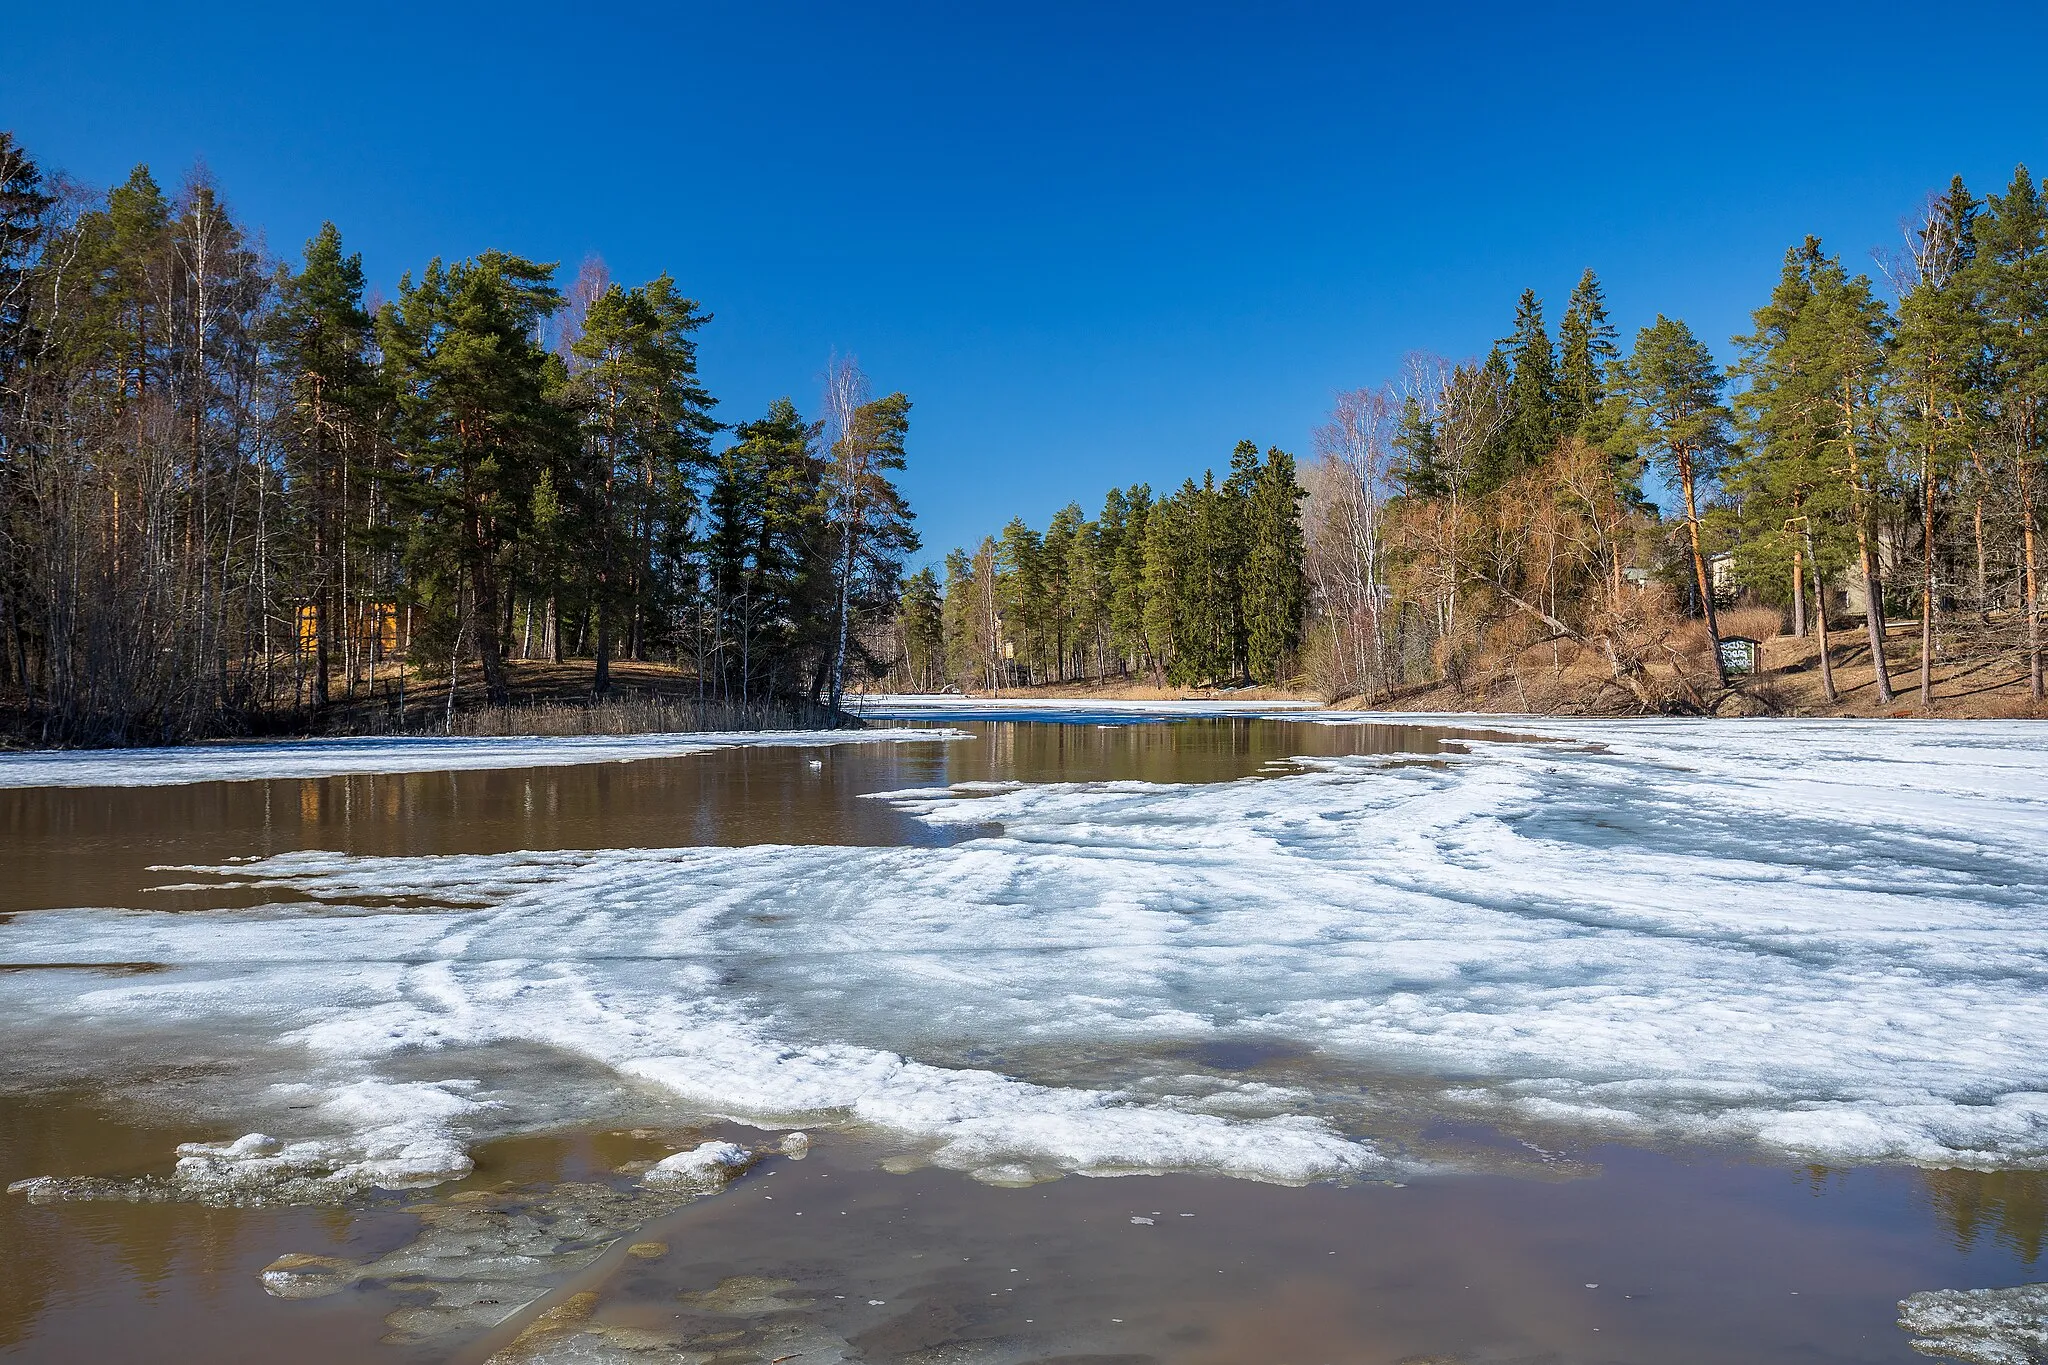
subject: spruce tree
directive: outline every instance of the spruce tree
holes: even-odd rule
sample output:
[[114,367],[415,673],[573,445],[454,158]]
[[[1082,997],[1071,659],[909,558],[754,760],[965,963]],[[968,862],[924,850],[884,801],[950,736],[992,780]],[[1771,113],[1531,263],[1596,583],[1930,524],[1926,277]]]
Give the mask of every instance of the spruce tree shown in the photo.
[[929,565],[903,580],[899,619],[912,685],[919,690],[932,690],[944,670],[944,629],[942,589],[937,574]]
[[1612,432],[1605,416],[1608,372],[1619,357],[1615,330],[1608,317],[1602,288],[1596,274],[1588,268],[1574,288],[1561,325],[1559,342],[1558,419],[1561,434],[1578,434],[1594,445],[1601,445]]
[[1156,509],[1148,484],[1132,485],[1123,496],[1125,511],[1124,531],[1111,572],[1111,631],[1117,647],[1134,667],[1154,667],[1148,623],[1148,588],[1149,522]]
[[55,202],[39,166],[15,141],[11,133],[0,129],[0,385],[6,386],[6,374],[30,355],[32,348],[28,334],[30,311],[30,266],[38,259],[46,225],[44,216]]
[[1444,496],[1449,489],[1440,461],[1437,427],[1417,397],[1410,395],[1403,402],[1399,423],[1393,444],[1397,459],[1391,474],[1403,497],[1426,501]]
[[1512,358],[1512,375],[1507,386],[1507,423],[1502,439],[1506,466],[1500,471],[1501,481],[1543,462],[1566,429],[1560,407],[1556,359],[1543,320],[1542,303],[1531,290],[1524,290],[1518,302],[1514,332],[1508,343]]
[[1462,366],[1453,372],[1454,385],[1462,378],[1468,394],[1460,405],[1471,421],[1451,478],[1463,494],[1482,496],[1507,482],[1520,468],[1517,451],[1509,442],[1515,415],[1510,405],[1512,374],[1498,346],[1493,347],[1477,372]]
[[1307,605],[1307,585],[1304,571],[1305,545],[1298,504],[1308,495],[1297,483],[1294,457],[1276,447],[1269,450],[1254,482],[1248,512],[1248,544],[1243,573],[1244,614],[1248,627],[1249,672],[1253,681],[1274,686],[1284,681],[1282,673],[1298,649]]
[[1192,513],[1198,490],[1190,480],[1175,496],[1163,498],[1151,506],[1145,520],[1142,590],[1140,596],[1141,620],[1146,650],[1156,679],[1179,681],[1183,664],[1176,650],[1182,635],[1180,624],[1187,610],[1183,600],[1187,595]]

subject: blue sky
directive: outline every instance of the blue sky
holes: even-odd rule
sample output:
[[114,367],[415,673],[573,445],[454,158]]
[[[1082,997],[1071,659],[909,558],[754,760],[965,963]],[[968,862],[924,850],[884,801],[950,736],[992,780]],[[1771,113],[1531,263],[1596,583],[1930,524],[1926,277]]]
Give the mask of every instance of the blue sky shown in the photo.
[[908,489],[933,558],[1020,513],[1037,525],[1071,498],[1092,511],[1110,483],[1178,484],[1247,438],[1305,453],[1333,391],[1388,379],[1413,348],[1468,356],[1507,332],[1519,289],[1535,287],[1554,321],[1581,269],[1599,270],[1625,337],[1660,311],[1685,318],[1721,353],[1768,290],[1785,247],[1811,231],[1860,267],[1928,191],[1960,171],[1977,190],[2002,186],[2020,160],[2048,171],[2047,7],[1832,6],[1142,5],[521,6],[169,6],[114,0],[96,7],[35,6],[9,16],[0,118],[45,163],[103,185],[146,160],[168,184],[203,158],[242,217],[288,254],[330,217],[384,290],[429,259],[498,247],[574,266],[593,251],[628,283],[667,270],[717,315],[702,337],[703,370],[728,422],[750,418],[784,392],[810,412],[830,350],[855,352],[880,390],[903,388],[915,401]]

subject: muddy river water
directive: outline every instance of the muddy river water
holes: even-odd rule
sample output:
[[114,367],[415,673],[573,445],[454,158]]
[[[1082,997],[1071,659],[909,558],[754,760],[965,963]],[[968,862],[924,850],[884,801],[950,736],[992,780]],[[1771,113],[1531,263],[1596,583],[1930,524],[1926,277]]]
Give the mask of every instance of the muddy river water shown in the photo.
[[[1864,1009],[1820,971],[1917,973],[1867,926],[1673,929],[1644,907],[1697,866],[1592,863],[1702,846],[1747,881],[1874,874],[1834,811],[1802,794],[1813,827],[1745,841],[1742,810],[1675,811],[1625,759],[1556,738],[1515,747],[1532,787],[1482,786],[1491,736],[1438,728],[1221,716],[1162,723],[1080,713],[1035,721],[948,718],[949,739],[722,749],[621,763],[126,786],[0,787],[0,1184],[32,1182],[0,1199],[0,1359],[32,1361],[491,1361],[1287,1363],[1914,1361],[1899,1301],[1922,1291],[2034,1283],[2048,1218],[2028,1041],[1991,990],[2043,964],[1983,963],[1985,926],[1960,923],[1940,950],[1981,1021],[1976,1042],[1929,1004],[1873,1041],[1845,1022],[1782,1065],[1753,1065],[1727,1019],[1754,1004],[1765,1029]],[[1969,858],[1936,839],[1890,856],[1929,873],[1930,918],[2039,907],[2040,879],[1984,836]],[[1955,1071],[1946,1032],[2001,1059],[1951,1094],[1901,1071]],[[736,1155],[707,1182],[663,1184],[653,1163],[722,1142]],[[1725,991],[1655,996],[1641,981],[1681,973]],[[263,1165],[275,1150],[317,1152],[289,1170]],[[1769,962],[1750,986],[1723,959]],[[1388,845],[1331,844],[1384,825]],[[1712,957],[1660,959],[1673,937]],[[1969,1132],[1949,1112],[2007,1116]],[[1827,1059],[1874,1054],[1868,1074]]]

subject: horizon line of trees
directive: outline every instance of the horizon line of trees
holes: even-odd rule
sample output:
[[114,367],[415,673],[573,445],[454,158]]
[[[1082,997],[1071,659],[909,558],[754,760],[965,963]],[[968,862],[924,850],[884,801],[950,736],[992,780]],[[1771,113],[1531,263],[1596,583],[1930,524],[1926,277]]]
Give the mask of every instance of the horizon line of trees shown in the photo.
[[[1710,679],[1724,686],[1713,560],[1726,557],[1734,586],[1753,602],[1786,610],[1793,635],[1827,630],[1830,602],[1844,603],[1862,627],[1878,700],[1891,702],[1896,690],[1885,651],[1888,613],[1917,617],[1919,699],[1932,703],[1935,659],[1960,647],[2021,659],[2032,699],[2044,695],[2037,529],[2048,410],[2048,203],[2024,166],[2003,193],[1976,197],[1958,177],[1908,221],[1903,248],[1878,260],[1893,301],[1808,235],[1787,251],[1777,283],[1725,368],[1684,322],[1660,314],[1621,352],[1597,276],[1587,270],[1572,292],[1554,345],[1534,291],[1522,293],[1512,333],[1477,364],[1413,357],[1401,383],[1340,395],[1309,472],[1312,570],[1326,667],[1364,691],[1385,690],[1423,674],[1457,679],[1480,661],[1563,641],[1603,657],[1615,678],[1651,704],[1647,663],[1676,655],[1685,618],[1704,625]],[[1643,476],[1654,468],[1678,505],[1668,519],[1643,495]],[[1835,700],[1830,653],[1820,652],[1823,692]],[[1699,706],[1698,688],[1680,678],[1680,702]]]
[[846,685],[888,665],[869,650],[875,623],[893,620],[905,557],[919,546],[900,490],[911,402],[901,392],[875,397],[851,357],[832,357],[817,418],[778,398],[760,418],[727,427],[698,377],[697,336],[711,316],[667,275],[627,288],[593,259],[563,288],[555,267],[494,249],[406,274],[390,301],[371,299],[360,261],[329,222],[291,263],[267,259],[203,173],[167,195],[144,166],[104,195],[47,171],[0,131],[0,683],[18,690],[42,739],[69,744],[157,741],[244,729],[268,713],[310,711],[374,692],[405,709],[406,663],[449,678],[473,661],[493,704],[509,699],[508,659],[592,659],[592,695],[606,695],[616,659],[691,664],[702,696],[747,706],[807,699],[835,708]]
[[[2038,521],[2048,440],[2048,201],[2023,165],[2002,193],[1975,196],[1960,178],[1926,200],[1878,271],[1892,298],[1808,235],[1787,251],[1778,280],[1725,367],[1684,321],[1659,314],[1624,350],[1593,271],[1575,283],[1553,341],[1534,290],[1520,295],[1511,332],[1475,361],[1411,354],[1398,380],[1338,394],[1307,465],[1242,444],[1223,483],[1209,476],[1156,503],[1144,485],[1112,491],[1095,520],[1070,504],[1040,533],[1019,522],[909,579],[895,632],[903,686],[982,686],[1147,674],[1169,683],[1306,682],[1334,698],[1511,673],[1545,645],[1553,667],[1588,656],[1646,709],[1706,709],[1726,682],[1717,605],[1732,598],[1775,610],[1798,637],[1853,621],[1881,703],[1896,697],[1886,630],[1891,615],[1916,618],[1920,701],[1931,704],[1938,658],[2018,661],[2034,701],[2044,696]],[[1833,702],[1835,645],[1818,653],[1823,694]],[[1654,470],[1676,505],[1668,516],[1643,488]]]
[[962,547],[946,555],[943,576],[929,565],[906,580],[898,624],[899,680],[922,691],[961,684],[1001,691],[1004,687],[1145,675],[1157,683],[1239,685],[1282,683],[1294,673],[1308,602],[1300,487],[1294,456],[1274,446],[1262,458],[1255,442],[1238,443],[1224,478],[1211,471],[1158,498],[1146,484],[1108,490],[1099,516],[1089,520],[1077,502],[1058,511],[1042,533],[1017,518],[970,552]]

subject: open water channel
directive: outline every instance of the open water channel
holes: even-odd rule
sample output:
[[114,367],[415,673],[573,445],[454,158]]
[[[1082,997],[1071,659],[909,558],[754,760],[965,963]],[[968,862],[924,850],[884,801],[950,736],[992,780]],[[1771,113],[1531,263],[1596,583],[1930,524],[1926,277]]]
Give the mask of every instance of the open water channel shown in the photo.
[[[1837,1362],[1918,1360],[1898,1304],[1918,1291],[2020,1287],[2037,1279],[2048,1208],[2042,897],[2040,747],[2028,732],[1959,728],[1889,749],[1837,730],[1695,731],[1687,742],[1556,732],[1521,738],[1426,726],[1221,715],[1179,719],[1077,710],[1028,720],[945,715],[925,738],[735,748],[597,764],[0,790],[0,1183],[25,1182],[0,1200],[0,1357],[12,1360],[916,1362]],[[711,1180],[663,1181],[653,1163],[695,1149],[727,1153]],[[1965,1305],[1956,1359],[2010,1348]]]

